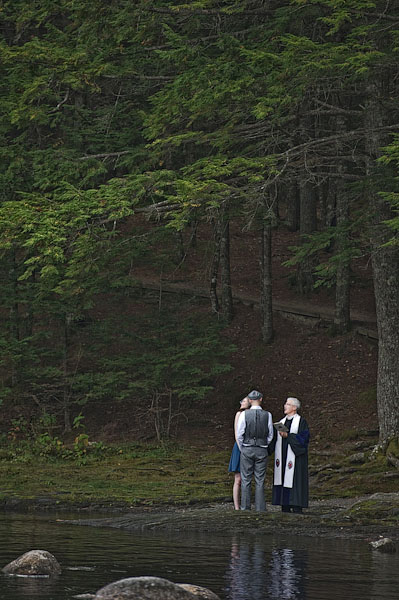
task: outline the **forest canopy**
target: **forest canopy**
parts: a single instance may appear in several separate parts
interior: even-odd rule
[[[93,326],[90,316],[100,297],[119,306],[140,294],[134,279],[135,268],[158,262],[171,244],[179,253],[179,234],[204,221],[214,230],[214,250],[210,263],[210,317],[216,312],[226,324],[234,318],[229,267],[229,223],[237,218],[262,238],[262,339],[271,344],[274,336],[271,273],[271,242],[274,230],[283,225],[299,235],[290,263],[296,266],[297,294],[310,293],[317,285],[335,287],[335,329],[342,333],[350,329],[350,272],[352,260],[366,253],[372,260],[379,342],[377,397],[381,445],[399,434],[399,237],[399,102],[399,5],[398,1],[330,0],[200,0],[193,2],[149,1],[15,0],[3,2],[0,11],[1,42],[0,201],[2,399],[18,394],[41,403],[52,397],[64,415],[66,428],[70,427],[70,408],[116,394],[120,400],[139,393],[168,403],[181,401],[188,388],[186,365],[199,364],[191,374],[192,394],[204,397],[213,375],[229,367],[212,321],[198,331],[188,319],[172,350],[171,334],[181,306],[157,311],[140,327],[124,312],[115,324],[115,313]],[[159,369],[151,381],[142,363],[145,357]],[[105,348],[130,348],[123,361]],[[170,422],[156,421],[157,435],[168,434]],[[154,226],[151,237],[141,228],[143,214]],[[142,350],[145,338],[165,341],[150,347],[146,356]],[[320,262],[320,251],[329,248],[330,260]],[[82,325],[90,333],[82,350]],[[190,345],[184,332],[191,332]]]

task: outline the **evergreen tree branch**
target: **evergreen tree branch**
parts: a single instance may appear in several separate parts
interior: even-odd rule
[[[191,9],[187,8],[176,10],[159,7],[144,7],[140,8],[145,12],[150,12],[174,16],[183,15],[205,15],[228,16],[257,16],[262,15],[269,16],[273,15],[273,11],[266,9],[257,9],[233,13],[218,9]]]
[[[135,73],[125,73],[117,75],[111,75],[107,74],[103,75],[104,78],[109,79],[122,79],[120,78],[126,79],[127,77],[131,77],[145,80],[154,81],[170,81],[174,80],[174,76],[168,76],[156,75],[152,76]]]
[[[216,34],[208,36],[187,39],[186,42],[189,45],[194,45],[198,43],[206,42],[212,40],[220,39],[222,35],[226,35],[226,33],[221,34]],[[148,51],[161,50],[171,48],[173,43],[172,42],[165,44],[156,46],[152,46],[148,47],[143,46],[143,49]],[[237,37],[244,34],[253,32],[253,28],[247,28],[247,29],[236,31],[229,31],[228,35],[232,37],[237,36]]]

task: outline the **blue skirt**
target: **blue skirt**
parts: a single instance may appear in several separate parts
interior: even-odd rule
[[[240,451],[238,447],[237,443],[236,441],[233,447],[230,459],[228,470],[230,472],[240,472]]]

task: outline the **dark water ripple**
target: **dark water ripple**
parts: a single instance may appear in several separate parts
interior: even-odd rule
[[[54,516],[2,514],[0,518],[0,568],[26,551],[33,549],[47,550],[53,553],[62,565],[63,573],[57,580],[7,577],[0,574],[0,600],[22,600],[38,598],[42,600],[71,600],[76,594],[93,593],[103,585],[124,577],[150,575],[164,577],[176,582],[192,583],[210,588],[224,600],[335,600],[345,598],[352,600],[396,600],[399,596],[399,556],[371,552],[366,543],[339,539],[297,538],[287,535],[239,535],[211,536],[207,534],[187,535],[140,535],[112,529],[71,526],[57,523]],[[75,514],[62,517],[76,518]]]

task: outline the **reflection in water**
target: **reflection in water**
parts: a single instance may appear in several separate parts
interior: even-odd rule
[[[226,577],[228,581],[227,590],[229,600],[245,600],[249,598],[253,600],[265,600],[265,598],[288,600],[302,600],[306,598],[304,585],[305,579],[305,565],[306,553],[295,551],[289,548],[267,550],[260,540],[253,539],[252,544],[246,540],[240,543],[233,538],[231,552],[231,557]]]
[[[370,551],[371,559],[370,572],[372,584],[370,589],[372,598],[390,598],[392,593],[394,593],[392,582],[392,574],[395,569],[397,573],[399,565],[397,554],[389,554],[376,551]]]
[[[58,585],[58,577],[51,578],[47,577],[26,577],[4,576],[3,582],[0,580],[1,587],[4,587],[4,583],[7,583],[7,590],[8,590],[11,598],[11,594],[19,598],[24,599],[41,598],[39,597],[47,598],[56,593]],[[0,593],[0,598],[4,598],[3,597]]]
[[[273,550],[271,560],[269,593],[271,598],[279,598],[285,600],[289,600],[301,598],[302,599],[306,598],[304,582],[305,580],[305,554],[296,554],[292,549],[286,548],[285,549]]]
[[[268,579],[267,572],[267,561],[264,550],[258,541],[254,541],[253,545],[247,542],[239,544],[233,540],[231,554],[231,560],[229,565],[228,576],[229,582],[228,589],[229,593],[228,598],[232,600],[241,600],[247,597],[253,600],[263,600]]]

